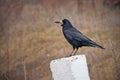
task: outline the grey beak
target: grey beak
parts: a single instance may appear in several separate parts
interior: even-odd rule
[[[58,21],[56,21],[54,22],[62,25],[62,22]]]

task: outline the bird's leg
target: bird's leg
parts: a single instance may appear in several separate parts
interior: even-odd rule
[[[73,47],[73,50],[69,56],[73,56],[75,49],[75,47]]]
[[[75,55],[78,50],[78,48],[76,48],[76,49],[72,55],[72,56]]]

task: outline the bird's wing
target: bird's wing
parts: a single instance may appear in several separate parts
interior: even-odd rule
[[[65,35],[72,39],[74,39],[80,41],[92,41],[84,35],[76,29],[75,28],[71,28],[67,30],[65,30]]]
[[[78,40],[76,41],[81,42],[82,45],[87,46],[98,47],[102,49],[106,49],[101,46],[95,43],[95,42],[88,38],[76,29],[75,28],[71,28],[67,30],[65,30],[65,34],[68,38],[69,36],[69,39],[74,40]]]

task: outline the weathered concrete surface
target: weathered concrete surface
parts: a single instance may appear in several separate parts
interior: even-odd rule
[[[52,60],[50,64],[50,68],[52,73],[52,76],[54,80],[90,80],[88,70],[86,59],[86,56],[84,55],[75,55],[77,56],[73,56],[59,59],[53,60]]]

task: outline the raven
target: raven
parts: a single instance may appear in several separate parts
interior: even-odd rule
[[[90,39],[88,38],[75,28],[72,26],[71,22],[67,19],[63,19],[62,22],[58,21],[55,21],[55,23],[57,23],[61,24],[63,33],[65,38],[66,38],[68,42],[72,45],[73,49],[72,53],[69,55],[71,56],[75,55],[79,47],[86,46],[97,47],[102,49],[106,49],[101,46],[97,44]]]

